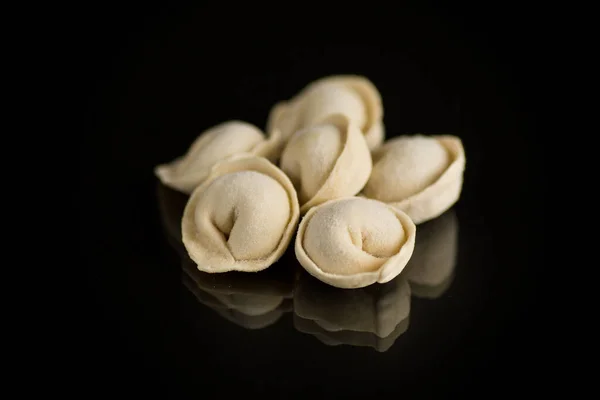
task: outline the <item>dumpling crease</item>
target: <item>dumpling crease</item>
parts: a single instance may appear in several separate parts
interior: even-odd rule
[[[290,241],[299,220],[299,207],[295,189],[285,174],[274,165],[264,158],[239,154],[214,165],[209,178],[192,193],[184,211],[182,222],[182,240],[191,259],[196,262],[199,270],[207,272],[245,271],[253,272],[265,269],[275,262],[282,255]]]

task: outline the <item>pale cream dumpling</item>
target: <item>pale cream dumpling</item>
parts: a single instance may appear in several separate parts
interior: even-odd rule
[[[374,157],[376,161],[370,179],[364,190],[366,196],[386,202],[394,201],[407,198],[420,192],[435,182],[447,168],[450,162],[450,155],[443,145],[433,138],[422,136],[416,136],[405,138],[393,139],[381,149],[375,152]]]
[[[302,205],[316,195],[331,172],[342,151],[344,143],[344,136],[337,127],[331,124],[326,125],[318,125],[299,132],[297,138],[291,142],[289,149],[282,159],[281,166],[298,190],[299,200]]]
[[[374,85],[366,77],[349,75],[340,75],[322,78],[311,83],[290,100],[277,103],[270,112],[267,125],[267,134],[280,137],[282,144],[282,149],[295,132],[319,123],[329,116],[335,114],[342,114],[349,118],[359,129],[364,136],[369,148],[375,150],[384,140],[383,109],[380,93]]]
[[[373,169],[370,177],[362,192],[365,197],[382,201],[405,212],[418,224],[439,216],[456,202],[460,196],[465,165],[464,149],[459,138],[452,136],[437,136],[411,135],[391,139],[373,153]]]
[[[283,187],[274,179],[262,173],[255,171],[240,171],[217,177],[197,200],[194,221],[199,232],[198,241],[208,246],[216,239],[220,242],[222,234],[232,257],[237,260],[258,259],[264,258],[271,253],[281,239],[290,217],[291,209],[287,193]],[[215,233],[215,228],[221,235],[202,235],[203,231]],[[267,217],[267,223],[262,222]]]
[[[264,158],[249,156],[235,156],[215,165],[206,181],[193,192],[185,208],[182,223],[182,240],[190,257],[198,266],[199,270],[207,272],[244,271],[250,272],[262,270],[270,266],[282,255],[290,241],[298,222],[299,208],[296,192],[291,182],[283,172]]]
[[[261,130],[255,126],[246,122],[233,120],[217,125],[201,133],[191,146],[185,155],[176,159],[169,163],[160,165],[155,168],[155,173],[163,184],[184,193],[189,194],[206,179],[212,166],[216,163],[230,156],[237,154],[247,153],[272,159],[276,154],[279,141],[275,135],[267,139]]]
[[[301,207],[302,214],[312,207],[332,199],[351,196],[358,194],[369,178],[371,172],[372,164],[370,153],[364,138],[360,131],[345,115],[335,114],[328,117],[321,123],[297,132],[287,145],[281,157],[280,167],[289,177],[297,190]]]
[[[320,123],[329,116],[335,114],[342,114],[348,116],[361,130],[365,129],[368,121],[368,117],[367,108],[359,94],[348,86],[338,82],[324,84],[316,87],[306,95],[302,102],[301,113],[299,117],[300,126],[305,127]]]
[[[328,201],[311,209],[301,221],[296,239],[295,248],[296,255],[300,263],[311,275],[324,282],[340,288],[355,288],[368,286],[376,282],[385,283],[397,276],[405,267],[413,252],[416,232],[416,226],[406,214],[381,202],[359,197],[352,197]]]

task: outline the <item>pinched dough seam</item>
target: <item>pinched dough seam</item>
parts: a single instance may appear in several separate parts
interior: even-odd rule
[[[405,267],[413,252],[416,233],[416,228],[412,225],[407,225],[408,222],[413,223],[406,214],[407,221],[405,221],[401,215],[402,211],[390,207],[398,219],[406,233],[405,238],[398,252],[391,256],[377,270],[372,271],[346,275],[334,274],[323,271],[312,259],[304,249],[304,232],[308,226],[309,220],[313,217],[315,208],[310,210],[300,223],[300,228],[298,229],[295,248],[299,252],[310,262],[310,269],[305,267],[306,271],[318,279],[327,278],[325,282],[336,287],[344,288],[363,287],[368,285],[359,284],[358,287],[354,284],[347,286],[343,283],[370,282],[369,284],[377,282],[384,283],[394,278],[388,279],[389,275],[396,271],[387,271],[390,265],[390,261],[394,261],[399,257],[406,254],[406,262],[394,276],[399,275]],[[321,204],[321,206],[332,202],[343,200],[344,199],[335,199]],[[333,285],[333,281],[338,284],[342,283],[344,286]],[[411,248],[406,248],[407,244]],[[319,275],[314,275],[313,271]]]
[[[258,159],[266,161],[275,169],[272,174],[266,173],[257,168],[251,166],[243,171],[254,171],[270,177],[278,182],[284,189],[288,198],[288,202],[290,209],[290,214],[283,235],[273,251],[266,256],[261,258],[244,260],[238,260],[232,255],[227,242],[224,247],[229,251],[229,256],[233,261],[232,265],[223,271],[237,271],[246,272],[259,271],[268,268],[268,266],[260,269],[256,269],[257,264],[261,264],[265,261],[273,257],[276,253],[281,253],[280,257],[285,251],[285,242],[290,243],[293,237],[295,215],[299,214],[299,206],[295,208],[295,203],[294,198],[295,190],[289,179],[280,169],[265,158],[251,155],[245,153],[233,155],[214,165],[209,176],[200,186],[208,186],[213,181],[219,177],[228,174],[214,175],[219,166],[236,160],[240,161],[244,159]],[[193,193],[189,200],[194,200],[194,204],[190,204],[192,208],[191,212],[195,212],[197,204],[197,198]],[[203,265],[203,270],[216,272],[221,270],[221,268],[215,268]],[[193,225],[193,233],[195,239],[200,233],[194,223]],[[242,171],[241,169],[228,173],[233,173]],[[198,261],[190,256],[197,265]],[[277,257],[273,261],[273,263],[279,258]],[[188,214],[184,210],[184,215]],[[288,182],[284,181],[288,178]],[[230,267],[235,266],[235,268]]]

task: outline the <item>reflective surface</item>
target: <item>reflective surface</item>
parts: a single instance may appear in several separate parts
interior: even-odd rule
[[[311,276],[297,263],[276,263],[266,270],[258,273],[235,273],[208,274],[198,270],[195,264],[187,255],[182,243],[179,227],[187,196],[158,183],[157,190],[165,236],[181,259],[182,277],[183,284],[197,299],[199,303],[213,310],[227,320],[247,329],[263,329],[275,323],[286,313],[293,313],[293,325],[296,331],[311,335],[326,345],[368,346],[380,352],[386,352],[409,327],[411,308],[411,298],[435,299],[443,296],[452,283],[458,255],[459,223],[453,208],[441,216],[420,226],[413,256],[403,272],[390,282],[352,290],[339,289],[321,282]],[[294,251],[290,247],[286,255],[287,261]]]
[[[294,327],[300,332],[312,335],[325,344],[332,346],[340,345],[367,346],[381,352],[387,351],[409,326],[411,291],[406,277],[400,275],[388,283],[360,289],[343,291],[322,283],[303,271],[300,275],[294,295]]]
[[[79,180],[81,266],[90,282],[89,296],[77,300],[91,321],[81,349],[85,363],[76,366],[91,382],[85,387],[91,392],[106,390],[111,398],[128,388],[135,399],[146,394],[169,399],[182,391],[185,398],[284,398],[442,399],[522,393],[522,388],[541,387],[533,372],[551,364],[540,361],[549,349],[541,344],[557,320],[539,315],[555,298],[541,295],[540,282],[550,270],[541,243],[545,197],[541,197],[543,134],[536,132],[526,95],[531,79],[519,80],[519,68],[530,66],[527,58],[538,45],[530,45],[508,20],[477,11],[475,18],[396,12],[373,6],[374,15],[340,16],[319,19],[312,13],[299,24],[287,19],[303,6],[279,18],[260,21],[243,12],[233,16],[228,2],[219,10],[208,8],[174,15],[160,9],[148,15],[148,8],[94,10],[102,16],[93,28],[98,39],[81,47],[92,56],[86,117]],[[152,168],[181,155],[204,128],[235,118],[263,127],[273,103],[290,97],[312,80],[338,73],[357,73],[369,77],[382,93],[387,138],[407,133],[455,134],[463,140],[467,159],[462,196],[451,212],[418,227],[415,253],[405,271],[391,283],[346,292],[322,284],[302,271],[291,248],[271,269],[254,275],[206,275],[194,270],[180,242],[179,219],[186,197],[159,187]],[[515,33],[514,43],[492,42],[485,28],[496,19],[501,22],[496,36],[503,41]],[[466,21],[481,23],[469,32]],[[262,27],[270,27],[271,33],[264,36]]]
[[[386,284],[376,284],[360,289],[344,290],[322,283],[304,271],[297,261],[291,245],[280,260],[265,271],[250,274],[233,272],[218,274],[200,272],[189,258],[181,242],[179,226],[187,196],[155,182],[163,238],[174,261],[170,268],[179,273],[182,297],[180,306],[185,319],[193,325],[194,345],[201,349],[212,346],[220,347],[218,359],[222,361],[250,357],[234,368],[241,368],[253,379],[259,379],[251,366],[258,364],[276,376],[287,360],[305,360],[309,364],[288,366],[295,373],[311,375],[311,371],[321,371],[323,376],[312,381],[311,385],[327,385],[325,380],[336,368],[341,380],[357,374],[356,368],[370,375],[370,379],[398,379],[397,373],[412,382],[449,357],[460,357],[473,334],[472,325],[478,318],[493,286],[485,260],[485,253],[477,251],[478,245],[485,243],[485,236],[477,236],[478,227],[472,223],[463,224],[460,219],[461,203],[435,219],[418,226],[415,250],[409,263],[400,275]],[[283,375],[265,379],[286,379],[282,368]]]

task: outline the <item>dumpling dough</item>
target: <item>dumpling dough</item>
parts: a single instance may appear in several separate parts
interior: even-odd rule
[[[277,103],[270,112],[267,127],[267,134],[281,135],[283,146],[289,140],[296,131],[317,124],[330,115],[340,113],[347,116],[362,132],[370,149],[376,149],[384,140],[383,109],[381,97],[376,87],[366,77],[349,75],[341,75],[322,78],[310,84],[289,101]]]
[[[233,271],[253,272],[263,270],[272,264],[282,255],[290,241],[299,220],[299,205],[294,187],[285,174],[265,158],[244,155],[234,156],[215,165],[206,181],[193,192],[185,208],[182,221],[182,239],[189,256],[198,266],[199,270],[211,273]]]
[[[458,200],[462,189],[465,155],[461,140],[457,137],[448,135],[437,136],[411,135],[391,139],[373,153],[373,167],[371,175],[361,194],[365,197],[382,201],[406,213],[418,224],[435,218],[450,208]]]
[[[169,163],[160,165],[155,168],[155,173],[163,184],[184,193],[189,194],[206,179],[212,166],[216,163],[234,154],[248,153],[272,159],[276,153],[279,140],[276,135],[266,139],[263,133],[255,126],[245,122],[233,120],[217,125],[201,133],[191,146],[185,155],[176,159]]]
[[[288,176],[294,185],[298,193],[302,214],[312,207],[332,199],[351,196],[358,194],[369,178],[372,167],[371,156],[363,136],[358,128],[342,114],[328,116],[321,125],[316,125],[297,132],[290,141],[283,152],[280,163],[281,168]]]
[[[405,267],[413,252],[415,242],[416,226],[406,214],[378,201],[357,197],[329,201],[311,209],[301,221],[295,243],[295,252],[300,263],[311,275],[324,282],[339,288],[356,288],[368,286],[376,282],[385,283],[397,276]]]

